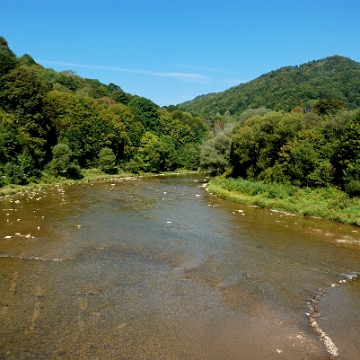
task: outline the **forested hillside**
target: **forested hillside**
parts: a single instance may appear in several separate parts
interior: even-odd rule
[[[125,170],[133,173],[171,171],[180,168],[194,170],[200,169],[216,174],[225,174],[254,181],[295,185],[299,187],[318,187],[335,186],[354,196],[360,196],[360,111],[360,64],[345,58],[337,56],[295,67],[286,67],[267,74],[247,84],[240,85],[220,94],[208,95],[183,105],[188,111],[181,110],[178,106],[160,107],[148,99],[124,92],[121,87],[112,83],[107,85],[93,79],[84,79],[72,71],[57,72],[40,66],[28,54],[18,57],[12,52],[4,38],[0,37],[0,186],[41,181],[52,182],[59,177],[76,179],[82,177],[83,169],[96,168],[110,174]]]
[[[345,103],[347,108],[352,109],[360,107],[360,64],[348,58],[337,56],[333,56],[321,60],[308,62],[299,66],[287,66],[263,75],[254,80],[231,88],[223,92],[199,96],[193,100],[180,104],[182,109],[207,116],[213,116],[218,113],[223,114],[228,111],[231,115],[238,114],[247,109],[264,107],[274,110],[283,110],[288,112],[298,106],[306,111],[311,110],[315,102],[322,99],[336,99]]]
[[[149,99],[126,93],[119,86],[112,83],[107,85],[97,80],[82,78],[72,71],[57,72],[40,66],[28,54],[18,57],[12,52],[4,38],[0,38],[0,187],[9,184],[25,184],[40,178],[51,181],[53,177],[81,178],[83,168],[98,167],[108,173],[116,173],[119,169],[134,172],[156,172],[174,170],[178,168],[197,169],[200,161],[200,146],[208,130],[208,126],[199,118],[174,106],[161,109]]]

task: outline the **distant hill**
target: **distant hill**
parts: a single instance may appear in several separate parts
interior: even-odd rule
[[[240,113],[246,109],[264,107],[275,110],[281,110],[290,111],[295,107],[311,108],[316,101],[322,99],[337,99],[343,101],[351,109],[360,108],[360,64],[348,58],[340,56],[333,56],[319,60],[306,63],[299,66],[286,66],[263,75],[252,81],[238,85],[222,92],[198,96],[192,100],[178,105],[183,109],[208,116],[214,115],[218,113],[223,114],[228,111],[232,114]]]

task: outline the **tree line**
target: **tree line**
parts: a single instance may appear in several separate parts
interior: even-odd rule
[[[305,106],[294,106],[291,111],[263,107],[251,108],[235,113],[227,110],[222,114],[209,114],[206,118],[173,105],[161,108],[149,99],[124,92],[119,86],[112,83],[107,85],[93,79],[84,79],[72,71],[57,72],[40,66],[27,54],[17,57],[10,49],[5,39],[0,36],[0,186],[11,184],[24,184],[35,181],[53,181],[53,177],[82,178],[83,169],[96,167],[109,174],[122,170],[134,173],[172,171],[180,168],[192,170],[201,169],[208,172],[270,183],[290,184],[302,187],[312,187],[337,186],[352,196],[360,195],[360,113],[353,109],[358,102],[360,92],[351,91],[352,106],[345,100],[324,97]],[[321,65],[319,62],[305,64],[301,70],[318,73],[321,66],[327,75],[336,63],[346,70],[346,64],[352,72],[357,66],[343,58],[335,57]],[[277,81],[286,77],[286,69],[280,71],[282,76]]]
[[[118,85],[112,84],[106,85],[97,80],[82,78],[72,71],[57,72],[40,66],[28,54],[18,57],[12,52],[4,38],[0,38],[0,187],[9,184],[25,184],[29,182],[58,176],[76,179],[82,177],[82,169],[97,167],[108,173],[115,173],[120,169],[136,173],[141,171],[150,172],[171,171],[179,168],[198,169],[200,162],[200,146],[208,131],[208,127],[202,118],[181,110],[175,106],[161,108],[150,100],[142,97],[125,93]]]
[[[201,167],[215,174],[221,174],[269,183],[273,182],[294,185],[301,187],[315,187],[336,186],[345,191],[352,196],[360,196],[360,111],[345,109],[344,103],[333,99],[323,99],[316,103],[312,111],[304,114],[301,109],[295,109],[291,112],[275,111],[264,108],[246,110],[238,116],[231,122],[224,121],[213,128],[208,139],[203,143],[201,151]]]

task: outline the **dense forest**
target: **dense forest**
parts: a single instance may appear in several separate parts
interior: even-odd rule
[[[355,109],[360,107],[360,64],[348,58],[339,56],[333,56],[321,60],[308,62],[299,66],[287,66],[263,75],[254,80],[231,88],[223,92],[199,96],[193,100],[180,104],[183,109],[208,116],[212,116],[217,113],[224,114],[228,111],[231,115],[239,114],[246,109],[264,107],[274,110],[283,110],[289,112],[298,105],[309,112],[317,101],[323,99],[336,99],[345,103],[347,108]]]
[[[245,110],[235,122],[228,123],[217,121],[208,138],[202,145],[201,160],[201,167],[215,174],[225,174],[229,176],[270,183],[292,184],[301,187],[317,187],[336,186],[345,191],[351,196],[360,196],[360,111],[344,109],[345,104],[335,100],[324,99],[317,102],[312,111],[305,114],[297,111],[287,112],[275,111],[264,108]]]
[[[161,108],[149,99],[127,93],[113,83],[107,85],[93,79],[84,79],[72,71],[57,72],[40,66],[27,54],[17,57],[10,49],[5,39],[0,36],[0,186],[41,181],[53,182],[58,177],[80,179],[85,168],[97,168],[111,175],[123,170],[132,173],[170,171],[178,169],[201,170],[216,174],[269,183],[291,184],[300,187],[318,187],[335,186],[353,196],[360,196],[360,74],[360,64],[345,58],[337,56],[295,67],[286,67],[264,75],[248,84],[243,84],[220,94],[200,97],[189,103]]]
[[[208,139],[202,144],[201,167],[215,174],[219,174],[267,183],[289,184],[301,187],[318,187],[335,186],[353,196],[360,196],[360,112],[356,109],[360,109],[360,64],[344,57],[335,56],[294,67],[286,67],[273,71],[245,84],[241,84],[221,93],[200,96],[189,102],[180,104],[182,109],[207,117],[212,126]]]
[[[179,168],[190,169],[198,169],[200,161],[200,146],[209,128],[203,120],[173,106],[161,108],[148,99],[126,93],[119,86],[112,83],[106,85],[97,80],[82,78],[72,71],[57,72],[40,66],[28,54],[18,57],[12,52],[4,38],[0,36],[0,162],[1,186],[9,184],[24,184],[38,180],[49,181],[58,176],[75,179],[82,177],[82,169],[97,167],[108,173],[116,173],[119,169],[135,173],[169,171]]]

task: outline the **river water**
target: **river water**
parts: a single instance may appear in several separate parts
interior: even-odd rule
[[[360,355],[360,280],[356,279],[360,271],[360,228],[241,205],[219,199],[205,190],[203,177],[189,176],[162,176],[103,183],[47,188],[2,199],[0,206],[0,359],[294,359],[358,359]]]

